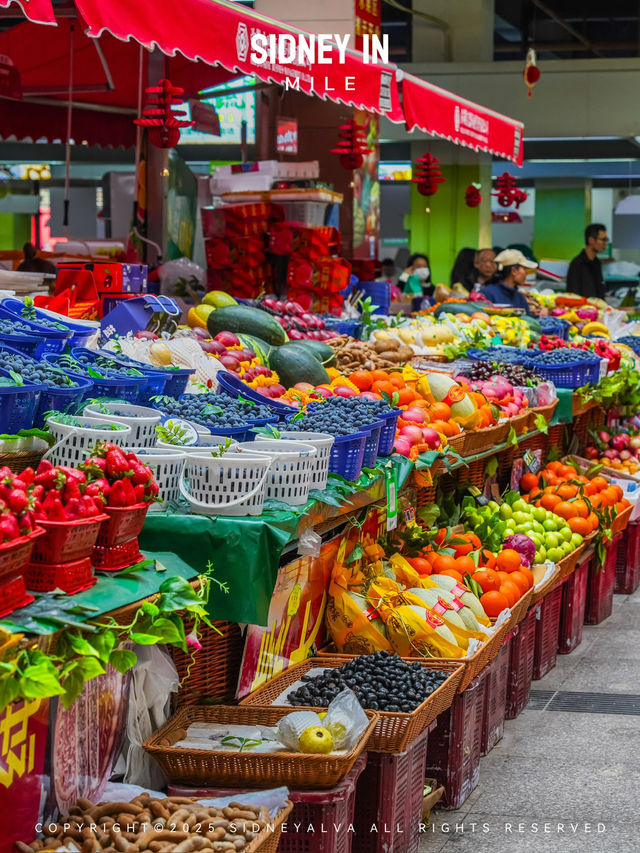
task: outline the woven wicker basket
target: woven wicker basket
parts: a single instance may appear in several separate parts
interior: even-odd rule
[[[482,644],[474,654],[469,657],[463,659],[464,669],[460,683],[459,681],[457,692],[461,693],[468,687],[471,682],[499,653],[505,636],[512,627],[512,618],[499,627],[486,642]],[[440,659],[437,663],[452,662],[456,662],[451,659]]]
[[[28,466],[35,470],[38,466],[49,446],[43,439],[37,451],[33,449],[26,451],[4,452],[0,453],[0,467],[4,466],[8,466],[14,473],[18,474],[25,470]]]
[[[622,511],[614,520],[611,527],[612,535],[615,535],[623,531],[628,525],[631,514],[633,510],[633,506],[629,506]]]
[[[180,688],[178,693],[172,696],[173,707],[178,708],[190,704],[197,704],[207,698],[214,698],[222,703],[234,702],[244,647],[244,640],[241,628],[235,623],[223,621],[216,621],[212,623],[220,633],[212,629],[204,623],[200,624],[199,640],[203,647],[190,655],[175,647],[171,647],[170,651],[180,679]],[[185,621],[185,632],[187,636],[193,629],[193,620]]]
[[[535,419],[538,415],[542,415],[549,424],[557,407],[559,402],[557,397],[556,400],[549,404],[545,406],[532,407],[531,411]]]
[[[244,853],[277,853],[280,840],[282,834],[283,826],[291,812],[293,808],[293,803],[287,800],[287,806],[279,811],[272,823],[272,828],[266,828],[260,831],[257,837],[245,848]]]
[[[530,603],[530,607],[539,603],[546,595],[550,593],[561,580],[561,569],[556,565],[556,569],[543,585],[538,588],[533,587]]]
[[[512,629],[524,619],[531,604],[533,589],[529,589],[521,597],[511,609],[511,618],[509,621],[509,628]]]
[[[560,571],[559,580],[562,580],[572,574],[588,546],[583,542],[581,546],[569,554],[557,564]]]
[[[413,662],[419,660],[425,668],[434,669],[450,672],[448,679],[416,709],[410,713],[388,712],[378,712],[378,722],[368,744],[369,752],[402,753],[427,727],[441,712],[449,708],[452,702],[465,668],[464,661],[434,659],[427,661],[415,658],[407,659]],[[242,701],[241,706],[249,705],[269,709],[285,688],[297,681],[313,667],[338,668],[353,658],[353,656],[336,654],[309,659],[291,667],[252,693]]]
[[[256,726],[276,726],[281,718],[292,712],[292,707],[202,706],[193,705],[181,709],[142,745],[154,757],[169,780],[192,784],[260,788],[278,787],[282,785],[296,789],[322,789],[334,787],[347,775],[366,746],[378,721],[378,713],[367,710],[368,725],[355,747],[345,754],[315,754],[284,752],[274,753],[247,753],[177,748],[170,745],[184,738],[185,729],[193,722],[205,722]]]
[[[504,421],[504,423],[465,433],[466,438],[463,456],[470,456],[486,452],[505,442],[510,428],[510,421]]]
[[[467,433],[463,431],[457,435],[447,438],[447,447],[462,455],[466,444],[467,437]]]
[[[508,422],[509,428],[513,428],[517,436],[522,436],[525,432],[530,430],[533,420],[532,412],[529,410],[525,410],[525,411],[511,418]]]

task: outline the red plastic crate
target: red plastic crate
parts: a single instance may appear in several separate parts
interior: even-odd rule
[[[93,574],[90,556],[79,559],[56,564],[36,563],[30,563],[25,574],[25,581],[28,589],[40,592],[46,592],[58,589],[62,590],[68,594],[73,594],[88,589],[96,583],[97,579]]]
[[[558,642],[558,653],[567,654],[571,652],[580,644],[582,639],[587,590],[588,577],[590,560],[586,560],[580,565],[575,570],[562,584],[562,601]]]
[[[126,542],[113,545],[105,546],[95,545],[92,551],[91,561],[94,567],[103,571],[118,571],[128,567],[144,559],[139,549],[138,539],[137,536]]]
[[[337,229],[327,226],[311,227],[289,222],[283,222],[272,225],[269,235],[269,249],[273,254],[282,255],[296,254],[311,260],[340,253],[340,234]]]
[[[483,723],[483,709],[486,684],[486,668],[476,677],[462,693],[456,696],[451,708],[438,716],[436,730],[430,738],[427,759],[426,775],[437,779],[445,788],[445,795],[439,806],[450,809],[458,809],[478,785]]]
[[[533,680],[539,680],[555,667],[558,650],[558,639],[562,602],[562,585],[560,584],[550,591],[538,605],[536,611],[535,649],[534,653]]]
[[[31,563],[43,563],[48,564],[63,563],[89,557],[100,532],[102,522],[108,520],[108,515],[103,513],[93,518],[59,522],[45,521],[40,521],[39,525],[44,529],[44,534],[37,539],[31,558]]]
[[[339,785],[332,789],[315,791],[309,790],[289,792],[289,798],[295,805],[287,821],[287,831],[282,834],[277,849],[279,853],[351,853],[354,833],[348,831],[349,824],[353,824],[357,782],[367,763],[367,753],[362,753],[349,773]],[[207,787],[199,788],[176,785],[168,785],[168,796],[193,797],[204,799],[232,796],[242,802],[242,797],[236,789]],[[305,831],[310,825],[314,827],[315,832]]]
[[[523,621],[515,627],[511,641],[510,665],[505,713],[505,719],[515,719],[527,705],[531,689],[535,645],[536,619],[536,609],[531,609]]]
[[[294,289],[304,288],[325,293],[337,293],[345,288],[349,284],[351,273],[351,265],[345,260],[341,258],[316,258],[313,262],[305,258],[293,254],[289,260],[287,275],[287,284],[289,288]]]
[[[486,755],[499,741],[503,736],[510,658],[510,638],[504,640],[500,653],[485,669],[485,694],[483,708],[483,717],[481,747],[481,756]]]
[[[606,556],[602,567],[597,567],[595,559],[591,561],[589,572],[586,606],[584,620],[586,624],[599,624],[610,616],[612,612],[618,550],[622,535],[620,534],[614,538],[607,548]]]
[[[631,522],[622,534],[622,538],[618,548],[616,564],[614,593],[630,595],[637,589],[640,583],[640,522]]]
[[[16,609],[27,605],[34,601],[34,597],[27,593],[24,577],[20,574],[14,572],[12,575],[4,577],[0,583],[0,617],[5,617]]]
[[[236,266],[264,264],[266,260],[264,242],[261,238],[249,237],[237,237],[232,239],[226,238],[212,238],[205,240],[205,253],[208,267],[214,270],[227,270]]]
[[[144,503],[126,507],[105,507],[105,512],[109,518],[102,523],[96,543],[100,547],[117,545],[127,542],[137,536],[141,532],[150,504]]]
[[[424,732],[402,753],[367,753],[367,765],[357,782],[352,847],[353,853],[418,853],[420,837],[427,744],[432,725]],[[374,823],[379,832],[370,831]],[[331,848],[323,846],[323,850],[331,851]]]
[[[36,538],[42,536],[43,530],[37,529],[30,534],[20,537],[12,541],[0,545],[0,580],[11,577],[21,572],[28,564],[34,545]]]

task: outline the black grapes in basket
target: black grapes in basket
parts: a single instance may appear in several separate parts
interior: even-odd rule
[[[26,356],[8,353],[0,351],[0,363],[2,367],[20,374],[24,380],[46,386],[68,388],[77,387],[78,383],[62,372],[43,362],[39,362]]]
[[[349,688],[354,692],[363,708],[373,710],[410,713],[420,706],[448,677],[449,673],[434,669],[427,669],[419,662],[408,663],[401,658],[384,651],[379,651],[369,655],[356,657],[339,668],[328,668],[321,674],[313,676],[303,675],[301,679],[304,684],[287,695],[288,704],[299,706],[326,707],[344,688]]]

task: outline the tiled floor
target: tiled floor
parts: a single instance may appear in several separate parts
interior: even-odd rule
[[[640,812],[636,806],[640,795],[640,716],[558,712],[526,709],[516,720],[506,722],[503,740],[480,762],[480,784],[458,811],[434,810],[431,825],[421,840],[420,853],[497,853],[551,851],[562,853],[640,853]],[[533,683],[533,689],[604,693],[640,694],[640,589],[631,596],[615,596],[613,615],[599,626],[585,626],[582,644],[571,655],[559,656],[557,665],[544,679]]]

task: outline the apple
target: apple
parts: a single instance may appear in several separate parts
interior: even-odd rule
[[[220,356],[219,360],[224,367],[229,370],[233,372],[238,372],[240,367],[240,363],[238,359],[228,353]]]
[[[212,340],[205,340],[199,339],[198,342],[202,350],[208,354],[218,356],[225,355],[227,351],[225,347],[218,341]]]
[[[368,391],[364,391],[359,394],[361,399],[372,400],[379,400],[381,399],[380,395],[379,395],[374,392]]]
[[[403,416],[403,420],[408,421],[415,423],[424,423],[425,414],[423,410],[419,408],[410,408],[405,411]]]
[[[335,387],[335,391],[334,392],[336,396],[344,398],[348,398],[358,396],[358,391],[352,388],[345,386],[340,385]]]
[[[435,450],[439,448],[441,444],[441,437],[439,433],[435,430],[429,427],[427,427],[422,429],[423,442],[427,444],[430,448]]]
[[[408,440],[413,445],[423,442],[423,430],[418,426],[407,425],[401,428],[400,433],[400,437]]]
[[[410,454],[412,446],[410,442],[406,439],[401,437],[395,439],[394,447],[395,451],[401,455],[408,457]]]

